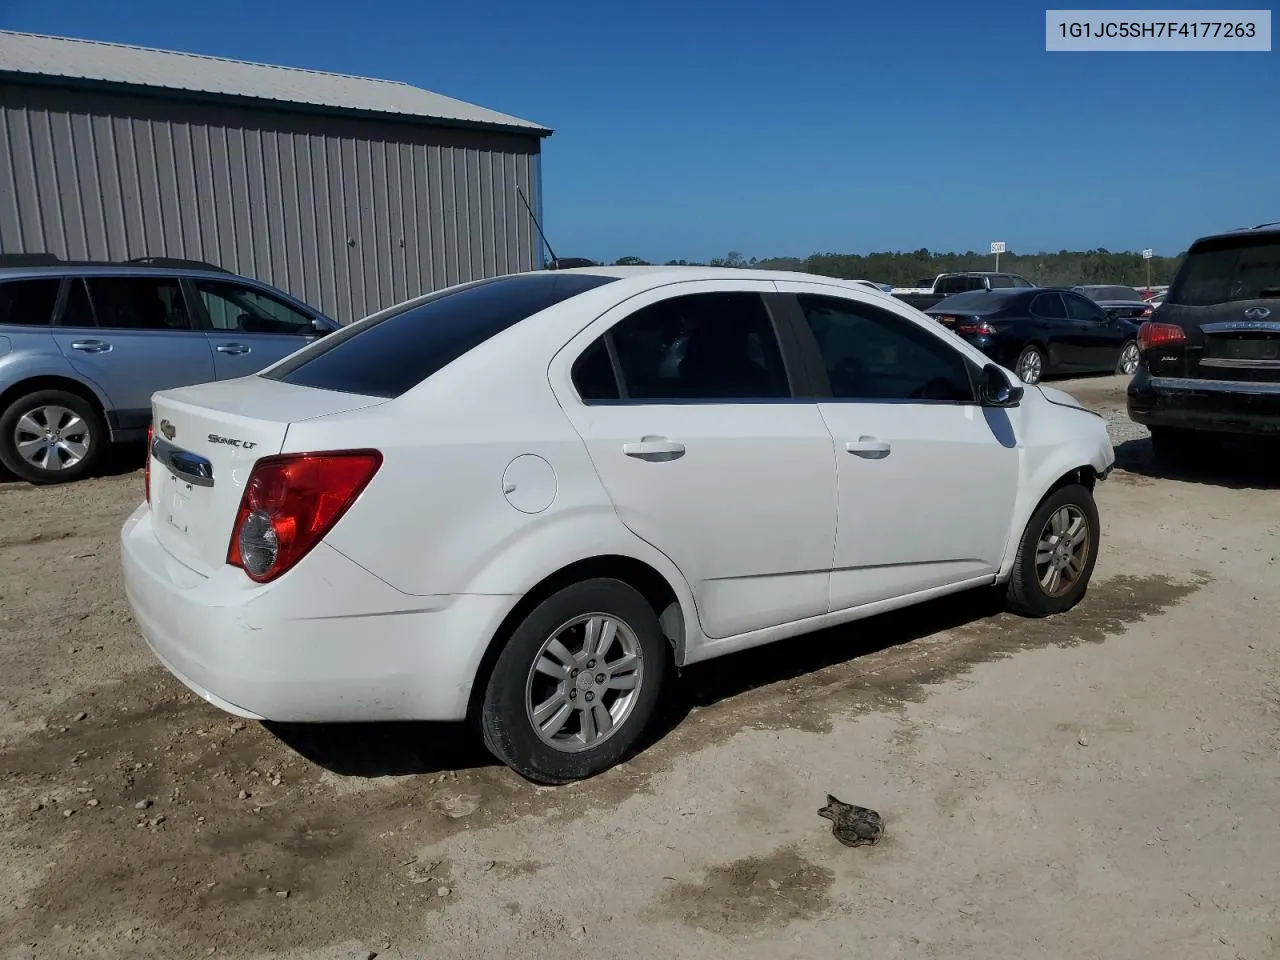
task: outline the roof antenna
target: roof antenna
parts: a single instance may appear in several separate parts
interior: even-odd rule
[[[551,258],[551,265],[550,269],[555,269],[555,265],[558,260],[554,251],[540,225],[538,220],[526,198],[520,186],[517,183],[516,188],[519,196],[530,216],[531,220],[537,231]]]

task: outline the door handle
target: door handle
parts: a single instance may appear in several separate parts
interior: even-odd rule
[[[97,354],[110,352],[112,349],[112,345],[105,341],[93,339],[94,340],[81,340],[73,341],[70,345],[72,349],[83,352]]]
[[[879,440],[871,436],[863,435],[856,441],[847,441],[845,445],[846,451],[865,459],[883,459],[891,453],[891,445],[887,442]]]
[[[684,444],[658,437],[645,437],[639,442],[624,443],[622,448],[624,455],[651,462],[664,462],[680,458],[685,454],[686,449]]]
[[[251,353],[251,348],[243,344],[237,343],[229,343],[227,344],[220,344],[216,346],[217,352],[234,355],[241,355]]]

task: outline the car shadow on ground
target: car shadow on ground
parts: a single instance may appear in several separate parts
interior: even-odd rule
[[[146,446],[144,442],[115,444],[109,447],[100,463],[85,479],[125,476],[144,467]],[[0,465],[0,485],[23,484],[27,482],[12,474]]]
[[[671,676],[657,715],[636,751],[648,749],[676,729],[694,708],[703,708],[765,686],[781,683],[995,614],[1002,608],[999,597],[990,589],[979,589],[812,634],[800,642],[786,640],[699,664]],[[271,722],[263,725],[285,745],[313,763],[339,775],[363,777],[398,776],[477,768],[496,765],[471,724],[411,722],[351,724],[288,724]]]
[[[1117,468],[1138,476],[1220,486],[1231,489],[1280,490],[1280,439],[1262,438],[1225,441],[1220,446],[1207,445],[1203,455],[1189,454],[1184,462],[1170,463],[1157,460],[1149,437],[1120,443],[1115,448]]]

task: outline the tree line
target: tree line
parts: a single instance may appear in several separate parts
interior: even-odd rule
[[[779,257],[760,259],[734,251],[706,262],[670,259],[665,265],[698,265],[795,271],[849,279],[863,279],[905,287],[931,284],[933,277],[940,273],[994,270],[994,255],[972,251],[962,253],[930,251],[924,248],[911,252],[881,252],[866,254],[816,253],[803,258]],[[1080,284],[1123,284],[1142,288],[1147,283],[1148,265],[1139,252],[1099,249],[1021,254],[1011,251],[1000,256],[1000,271],[1018,274],[1040,286],[1068,286]],[[1150,262],[1150,282],[1155,285],[1169,284],[1184,254],[1173,257],[1154,257]],[[650,265],[648,261],[632,255],[615,260],[615,265]]]

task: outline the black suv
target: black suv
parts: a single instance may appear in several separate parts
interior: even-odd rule
[[[1186,453],[1194,443],[1202,452],[1205,442],[1231,435],[1280,435],[1280,224],[1267,225],[1206,237],[1193,243],[1164,300],[1139,331],[1141,363],[1127,390],[1130,419],[1149,426],[1157,456],[1168,459]]]

